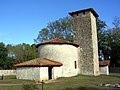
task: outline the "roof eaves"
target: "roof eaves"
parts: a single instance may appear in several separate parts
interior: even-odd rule
[[[93,8],[89,8],[85,9],[72,12],[69,12],[70,15],[73,16],[73,14],[80,13],[86,11],[91,11],[95,17],[99,17],[99,16]]]
[[[76,47],[79,47],[79,45],[69,41],[60,39],[58,38],[57,38],[44,42],[41,43],[36,45],[36,49],[37,48],[41,45],[50,44],[65,44],[72,45]]]

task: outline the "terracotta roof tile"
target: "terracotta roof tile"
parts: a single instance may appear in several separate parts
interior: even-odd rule
[[[40,66],[44,66],[42,67],[47,66],[62,66],[62,63],[58,62],[45,58],[37,58],[35,59],[21,63],[13,65],[16,67],[25,67],[29,66],[33,67],[38,66],[39,67]]]
[[[99,66],[106,66],[110,65],[110,60],[106,60],[102,61],[99,61]]]
[[[43,42],[39,44],[36,45],[37,49],[40,45],[49,44],[68,44],[78,47],[79,45],[69,41],[60,39],[58,38],[54,38],[56,39],[49,40],[45,42]]]

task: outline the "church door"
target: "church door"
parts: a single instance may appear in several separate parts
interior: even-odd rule
[[[54,67],[48,67],[48,78],[51,79],[52,79],[52,68]]]

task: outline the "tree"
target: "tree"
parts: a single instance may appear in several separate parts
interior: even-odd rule
[[[6,62],[5,64],[5,62],[7,58],[7,49],[5,48],[5,44],[1,42],[0,45],[0,69],[6,68],[5,67]]]
[[[4,43],[1,42],[0,45],[0,69],[11,69],[13,66],[14,59],[13,59],[9,57],[8,56],[8,51]]]
[[[113,24],[115,28],[120,28],[120,17],[115,17],[112,23]]]
[[[105,30],[107,26],[105,22],[100,20],[98,17],[97,22],[97,31],[98,41],[98,45],[99,57],[100,61],[102,59],[106,59],[106,50],[107,52],[106,43],[107,45],[106,40],[106,30]],[[101,57],[101,55],[102,55],[102,56]]]
[[[46,28],[41,29],[39,32],[37,39],[34,39],[35,42],[38,43],[48,40],[55,38],[58,38],[66,40],[73,41],[73,30],[72,21],[71,17],[67,17],[69,16],[62,18],[60,18],[60,19],[49,23]]]
[[[108,38],[108,44],[110,48],[111,64],[111,65],[115,67],[115,66],[119,66],[120,64],[120,48],[119,50],[120,46],[120,17],[115,17],[113,21],[113,22],[114,27],[113,28],[108,30],[108,36],[107,34]]]
[[[0,69],[12,69],[14,64],[26,61],[32,59],[36,58],[37,56],[37,49],[35,48],[35,44],[30,45],[25,43],[16,45],[16,46],[10,44],[9,43],[6,47],[5,44],[1,42],[0,45]]]
[[[110,59],[110,48],[111,36],[109,32],[106,28],[107,26],[105,22],[98,19],[97,21],[97,25],[98,37],[98,43],[99,57],[101,53],[99,52],[101,51],[103,56],[99,59],[101,60],[102,59],[106,60]]]
[[[120,65],[120,48],[119,50],[120,46],[120,18],[119,17],[115,17],[113,21],[113,23],[114,27],[110,29],[98,32],[98,38],[99,38],[98,42],[99,46],[99,50],[100,50],[104,51],[102,52],[104,56],[104,59],[110,59],[111,61],[111,66],[114,66],[115,67]]]
[[[73,41],[73,37],[74,35],[73,31],[72,18],[68,16],[67,17],[61,18],[58,20],[48,23],[47,27],[40,30],[38,35],[36,39],[33,40],[37,43],[38,43],[46,41],[54,38],[58,38],[66,40]],[[103,34],[105,28],[106,28],[107,25],[106,25],[104,21],[102,21],[99,19],[97,19],[97,24],[98,38],[99,43],[101,43],[104,38],[101,38],[104,36],[104,32]]]
[[[35,44],[30,45],[25,43],[21,43],[23,44],[19,44],[15,46],[8,44],[7,46],[8,52],[8,56],[14,58],[15,59],[15,63],[18,63],[23,62],[29,60],[30,60],[37,57],[37,49],[35,48]]]

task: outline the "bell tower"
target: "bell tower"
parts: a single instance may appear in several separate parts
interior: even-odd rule
[[[98,15],[95,11],[94,9],[90,8],[86,9],[73,12],[68,13],[73,17],[73,18],[74,36],[75,34],[74,41],[75,43],[80,44],[80,48],[79,51],[80,49],[79,53],[80,51],[79,66],[80,70],[79,71],[80,74],[89,75],[95,75],[95,76],[99,75],[99,66],[98,53],[98,49],[97,34],[96,23],[96,19],[98,16]]]

